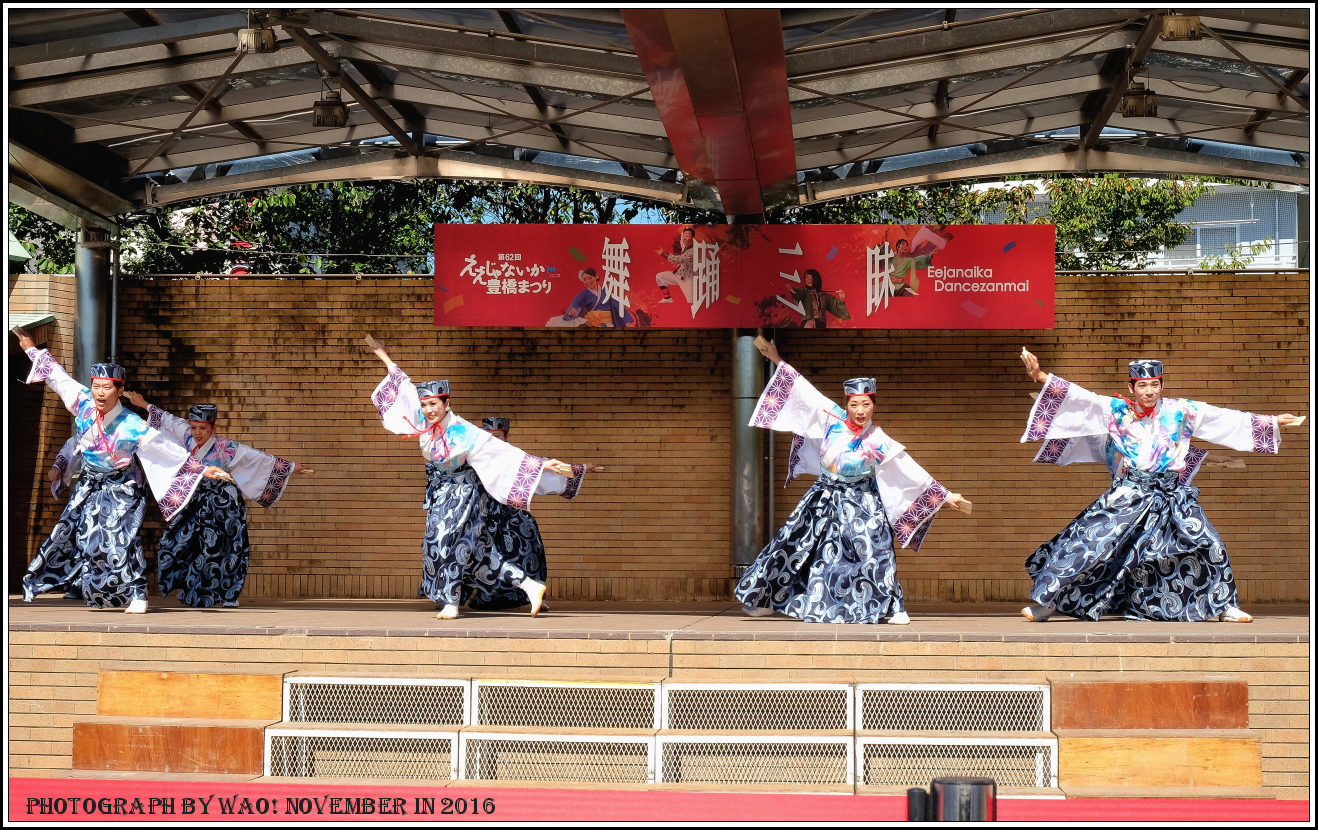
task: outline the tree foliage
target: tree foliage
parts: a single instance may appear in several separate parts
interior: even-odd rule
[[[721,222],[723,218],[707,211],[642,202],[585,189],[468,181],[420,180],[370,183],[349,182],[281,187],[255,195],[191,205],[143,209],[120,218],[123,268],[130,273],[392,273],[427,272],[435,223],[630,223],[643,214],[673,222]],[[1123,269],[1147,266],[1152,252],[1177,246],[1191,229],[1174,219],[1208,189],[1202,182],[1156,181],[1108,175],[1090,178],[1046,178],[1042,182],[1010,181],[988,188],[953,182],[875,192],[823,203],[774,209],[764,219],[770,223],[909,224],[1051,223],[1057,226],[1057,268],[1062,269]],[[72,269],[75,235],[20,208],[10,207],[11,229],[37,251],[29,270],[66,271]]]

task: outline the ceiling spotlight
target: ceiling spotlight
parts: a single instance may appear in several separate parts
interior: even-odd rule
[[[336,90],[326,90],[322,98],[313,104],[312,121],[314,127],[339,128],[346,126],[348,117],[347,109],[341,98],[341,93]]]
[[[1121,104],[1122,115],[1127,118],[1150,117],[1157,115],[1157,95],[1152,91],[1146,89],[1144,84],[1135,82],[1123,96]]]
[[[1161,39],[1165,41],[1196,41],[1202,38],[1199,15],[1165,15],[1162,20]]]
[[[265,54],[277,51],[277,45],[275,33],[273,29],[262,27],[255,28],[243,28],[238,30],[238,45],[236,51],[246,51],[250,53]]]

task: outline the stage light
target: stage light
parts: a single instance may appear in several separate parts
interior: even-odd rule
[[[313,104],[312,115],[313,126],[317,127],[338,128],[346,126],[348,117],[346,105],[342,101],[340,92],[336,90],[326,90],[322,98]]]
[[[1151,117],[1157,115],[1157,95],[1152,91],[1146,89],[1144,84],[1135,82],[1123,96],[1121,104],[1122,115],[1127,118],[1138,117]]]
[[[1161,39],[1165,41],[1196,41],[1202,38],[1200,19],[1197,15],[1168,15],[1163,17],[1162,24]]]

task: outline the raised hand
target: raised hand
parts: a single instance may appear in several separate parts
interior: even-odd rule
[[[133,405],[144,409],[148,408],[149,405],[145,398],[139,393],[135,391],[125,390],[124,395]]]
[[[14,326],[11,330],[18,339],[20,346],[24,351],[35,347],[35,343],[25,330],[19,326]]]
[[[972,514],[973,504],[959,493],[950,493],[944,503],[953,509],[968,515]]]
[[[775,345],[767,341],[761,336],[757,336],[753,342],[756,349],[776,366],[783,360],[777,350]]]
[[[1025,366],[1027,372],[1031,378],[1037,382],[1044,382],[1048,375],[1040,369],[1039,362],[1036,356],[1031,353],[1022,346],[1020,357]]]

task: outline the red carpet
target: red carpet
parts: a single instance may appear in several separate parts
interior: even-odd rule
[[[793,821],[826,823],[900,821],[905,820],[905,797],[860,795],[735,793],[485,787],[456,782],[444,787],[347,785],[310,783],[227,783],[90,779],[10,778],[7,821],[264,821],[474,821],[742,822]],[[999,799],[998,819],[1011,822],[1089,822],[1164,821],[1222,823],[1261,822],[1310,822],[1310,801],[1139,799]]]

